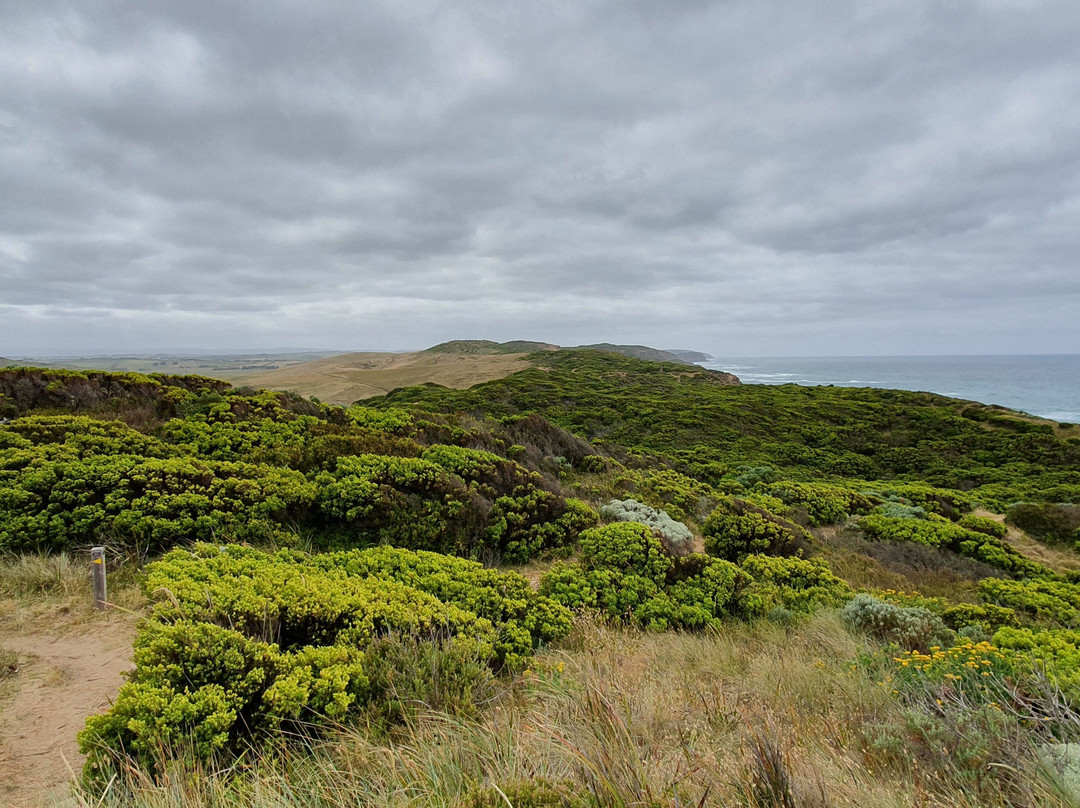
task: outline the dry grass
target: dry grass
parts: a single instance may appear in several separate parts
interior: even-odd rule
[[[99,804],[137,808],[224,806],[384,806],[409,808],[560,805],[617,807],[752,806],[782,808],[926,806],[1069,806],[1030,746],[1005,733],[990,738],[992,748],[973,776],[969,763],[947,746],[928,746],[927,713],[916,716],[870,676],[851,665],[858,648],[835,614],[826,612],[789,631],[769,624],[730,626],[719,632],[700,634],[638,634],[581,621],[563,648],[540,655],[535,668],[507,685],[506,693],[477,721],[429,713],[385,736],[345,728],[310,748],[263,755],[242,772],[175,766],[158,783],[134,773],[134,792],[110,791]],[[541,781],[555,785],[568,801],[540,801],[523,786]]]
[[[276,370],[231,376],[234,382],[258,387],[293,390],[307,396],[315,396],[329,403],[347,405],[357,400],[383,395],[395,388],[422,384],[430,382],[453,388],[466,388],[479,383],[501,378],[530,366],[522,360],[525,354],[431,354],[422,351],[410,353],[351,353],[294,365]]]
[[[55,629],[59,625],[77,625],[87,621],[100,620],[104,616],[94,610],[88,556],[62,553],[54,555],[28,555],[0,557],[0,631],[25,632],[41,628]],[[110,559],[108,601],[124,612],[141,611],[146,603],[135,581],[138,564],[122,559]]]
[[[977,599],[978,581],[984,578],[1000,576],[1000,571],[990,566],[947,551],[910,542],[871,542],[858,531],[829,527],[813,531],[818,540],[817,548],[835,573],[856,589],[891,589],[920,592],[925,595],[944,597],[958,601],[971,601]]]

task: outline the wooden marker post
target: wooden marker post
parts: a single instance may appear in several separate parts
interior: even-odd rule
[[[100,546],[91,549],[91,573],[95,606],[99,610],[105,609],[107,596],[106,583],[105,548]]]

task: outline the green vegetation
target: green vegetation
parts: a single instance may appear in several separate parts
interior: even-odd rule
[[[704,523],[705,548],[710,554],[733,561],[740,561],[750,553],[763,553],[773,555],[790,555],[798,549],[801,541],[809,540],[809,536],[803,529],[746,500],[735,497],[725,497]]]
[[[238,756],[250,745],[279,732],[305,733],[365,707],[385,712],[400,696],[367,674],[371,654],[387,657],[389,640],[438,649],[445,675],[459,677],[452,685],[466,695],[482,676],[483,666],[522,668],[538,645],[566,635],[571,626],[570,612],[531,590],[526,581],[514,573],[499,574],[476,563],[432,553],[414,553],[387,547],[310,557],[290,550],[267,553],[243,547],[199,544],[190,551],[175,550],[148,566],[144,585],[147,595],[160,599],[136,642],[135,671],[109,712],[91,719],[79,740],[88,757],[88,776],[105,778],[128,760],[152,769],[164,749],[208,759],[225,754]],[[458,707],[471,707],[467,699],[458,698]]]
[[[995,415],[991,408],[930,394],[891,390],[784,386],[731,386],[723,374],[684,365],[648,362],[591,351],[562,351],[532,357],[540,365],[463,391],[424,386],[396,391],[372,406],[411,406],[428,411],[467,412],[500,418],[534,412],[603,446],[612,443],[637,451],[662,454],[674,459],[677,469],[709,484],[738,479],[746,466],[774,468],[793,481],[815,481],[824,476],[842,480],[898,480],[957,491],[952,496],[976,498],[999,513],[1015,501],[1068,502],[1080,499],[1080,438],[1055,436],[1051,425]]]
[[[613,499],[600,509],[599,516],[607,521],[623,521],[636,522],[650,527],[664,543],[666,549],[674,555],[680,556],[689,552],[692,548],[694,536],[691,530],[684,524],[675,520],[664,509],[656,509],[632,499],[621,500]]]
[[[317,793],[310,804],[330,805],[352,790],[378,804],[613,806],[693,804],[809,804],[818,775],[826,804],[948,804],[962,793],[971,805],[1055,804],[1055,780],[1038,750],[1047,743],[1080,741],[1080,580],[1074,518],[1080,496],[1080,438],[1061,438],[1051,425],[939,396],[883,390],[741,386],[713,371],[592,350],[532,350],[530,369],[462,391],[431,386],[399,390],[367,406],[335,407],[287,394],[236,388],[206,378],[0,369],[0,504],[0,551],[11,556],[0,579],[0,598],[36,598],[67,585],[72,559],[94,543],[134,559],[149,606],[135,645],[135,669],[108,712],[91,718],[79,739],[87,755],[86,800],[128,804],[172,786],[184,805],[287,801],[281,794]],[[811,728],[832,735],[818,746],[786,734]],[[456,344],[432,350],[482,351],[492,346]],[[918,782],[908,802],[888,800]],[[371,760],[387,762],[375,784]],[[730,759],[723,739],[746,755]]]
[[[1051,571],[1026,557],[1000,539],[987,533],[968,529],[935,514],[930,514],[922,518],[898,517],[873,513],[860,519],[860,527],[869,538],[880,541],[909,541],[933,547],[947,549],[967,557],[972,558],[1014,574],[1032,577],[1049,576]]]

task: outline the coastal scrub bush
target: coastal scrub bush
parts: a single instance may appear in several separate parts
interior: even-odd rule
[[[1010,608],[1004,607],[991,603],[974,604],[970,603],[960,603],[946,606],[941,613],[942,620],[950,628],[957,631],[961,631],[965,629],[976,628],[988,636],[993,634],[997,629],[1006,626],[1016,625],[1017,620],[1016,611]]]
[[[986,534],[998,539],[1003,539],[1007,531],[1005,525],[991,518],[977,516],[970,514],[966,514],[959,519],[958,523],[960,527],[973,531]]]
[[[491,622],[497,629],[495,649],[498,660],[515,664],[523,661],[533,648],[564,636],[570,629],[570,614],[566,609],[536,594],[525,578],[516,572],[499,572],[475,562],[431,552],[406,550],[385,546],[312,556],[309,562],[314,568],[340,572],[359,579],[378,578],[394,581],[434,596],[444,603],[453,604]]]
[[[817,526],[841,522],[850,515],[869,513],[874,507],[874,502],[866,496],[852,489],[833,484],[783,481],[768,486],[768,493],[778,498],[787,505],[805,508],[810,525]]]
[[[993,566],[1018,576],[1031,577],[1044,577],[1052,574],[1049,569],[1031,560],[1000,539],[986,533],[970,530],[935,514],[929,514],[926,519],[892,517],[876,512],[860,518],[859,524],[864,534],[872,540],[897,542],[908,541],[948,550]]]
[[[779,606],[793,612],[808,613],[821,606],[839,606],[849,600],[853,594],[849,585],[833,573],[825,559],[785,557],[755,554],[746,557],[739,566],[750,578],[750,582],[740,595],[739,608],[745,616],[760,616]]]
[[[725,497],[706,521],[702,528],[705,539],[705,549],[711,555],[737,562],[754,552],[772,555],[791,555],[797,551],[800,541],[807,538],[805,531],[793,524],[760,507],[736,497]]]
[[[306,641],[329,645],[345,642],[362,643],[388,632],[457,638],[480,650],[480,658],[497,665],[518,665],[537,645],[563,636],[570,628],[569,612],[533,592],[521,575],[490,570],[478,563],[435,553],[383,547],[307,556],[295,551],[264,552],[237,545],[218,546],[199,544],[191,551],[175,550],[147,567],[144,585],[149,595],[160,594],[157,612],[165,618],[180,616],[234,627],[248,635],[289,647]]]
[[[278,645],[252,639],[237,631],[204,622],[179,621],[171,624],[149,622],[136,639],[134,656],[135,668],[107,713],[90,717],[79,737],[80,748],[87,756],[84,772],[91,779],[104,779],[126,757],[147,771],[154,771],[163,754],[208,759],[218,755],[236,758],[253,740],[280,730],[285,722],[339,720],[356,701],[367,696],[367,680],[363,672],[364,653],[353,646],[305,647],[284,653]]]
[[[414,429],[414,416],[406,410],[398,408],[375,408],[357,405],[353,405],[346,409],[347,418],[352,424],[364,428],[392,434],[406,436],[411,434]]]
[[[619,522],[582,532],[580,537],[581,561],[575,564],[557,563],[541,579],[540,592],[574,610],[595,610],[608,617],[656,630],[671,628],[698,628],[708,625],[718,625],[718,620],[736,611],[739,592],[750,580],[735,565],[701,555],[692,555],[674,560],[665,550],[660,540],[648,526],[633,522]]]
[[[1070,628],[1080,625],[1080,585],[1066,581],[1047,580],[1012,581],[992,578],[980,582],[979,587],[982,598],[989,603],[1012,609],[1030,619],[1047,625]]]
[[[881,483],[868,490],[863,490],[863,494],[869,497],[916,506],[928,511],[950,519],[958,518],[963,514],[971,511],[975,506],[971,498],[956,490],[937,487],[921,482],[895,482]]]
[[[612,521],[636,522],[648,526],[658,533],[671,555],[681,555],[688,552],[693,542],[693,533],[682,523],[671,518],[666,511],[654,509],[633,499],[620,500],[614,499],[600,509],[599,517]]]
[[[905,504],[897,501],[885,501],[875,508],[874,513],[891,518],[904,519],[927,519],[930,512],[919,506],[909,504]]]
[[[662,509],[677,522],[690,518],[699,519],[704,517],[715,503],[716,493],[711,487],[702,482],[670,468],[621,468],[612,481],[615,490],[632,494],[634,499],[658,510]]]
[[[907,650],[918,649],[926,652],[932,645],[942,646],[951,644],[954,635],[945,625],[940,617],[927,609],[919,607],[904,607],[885,602],[865,593],[859,593],[841,610],[841,615],[848,625],[883,642],[897,645]]]
[[[1074,705],[1080,707],[1080,629],[1041,629],[1002,627],[993,636],[992,642],[999,647],[1013,652],[1017,657],[1016,666],[1030,673],[1045,673],[1053,683],[1062,690]]]
[[[318,503],[327,531],[337,530],[338,544],[358,545],[383,543],[413,549],[423,549],[463,556],[522,562],[542,553],[563,551],[571,545],[581,529],[595,523],[595,513],[584,503],[564,498],[538,486],[543,480],[515,463],[489,453],[439,445],[427,450],[422,458],[394,457],[367,454],[339,459],[334,470],[317,475]]]
[[[648,526],[632,522],[612,524],[584,531],[579,537],[582,567],[587,570],[613,571],[644,578],[658,585],[663,582],[668,572],[673,566],[673,561],[665,551],[659,539]]]
[[[35,450],[20,456],[5,452],[3,466],[5,470],[22,467],[21,459],[27,462],[50,460],[77,460],[96,455],[135,455],[144,457],[163,458],[180,454],[174,448],[151,436],[141,433],[121,421],[104,421],[81,415],[31,415],[16,419],[0,427],[0,449],[21,448]]]
[[[209,539],[288,543],[295,541],[287,526],[304,516],[316,496],[314,487],[298,472],[272,466],[199,460],[192,458],[142,458],[130,455],[92,455],[83,459],[38,461],[0,481],[0,550],[15,552],[75,549],[107,539],[124,547],[155,551],[184,542]]]
[[[596,525],[598,518],[596,513],[586,502],[573,498],[563,498],[540,488],[521,486],[511,495],[497,498],[488,516],[487,543],[493,555],[509,563],[525,563],[529,559],[548,554],[566,556],[580,531]]]
[[[522,485],[537,485],[543,482],[540,475],[529,471],[512,460],[508,460],[489,452],[449,445],[438,444],[425,449],[422,455],[423,460],[436,464],[448,473],[456,475],[478,490],[483,495],[493,499],[498,496],[510,494]]]
[[[175,550],[148,566],[143,587],[157,602],[135,642],[135,669],[107,713],[90,718],[79,739],[87,758],[86,776],[101,779],[132,761],[151,773],[169,755],[229,761],[278,733],[306,734],[363,713],[386,722],[410,713],[409,694],[456,711],[469,712],[474,689],[485,687],[493,672],[509,667],[521,669],[539,644],[563,636],[571,629],[569,611],[532,590],[521,576],[496,572],[462,559],[386,547],[311,557],[288,549],[269,553],[245,547],[198,544],[191,551]]]
[[[182,452],[208,459],[266,463],[293,468],[306,473],[332,469],[337,458],[348,455],[379,454],[411,457],[420,454],[421,449],[413,440],[379,430],[352,425],[333,424],[310,415],[300,415],[291,420],[253,419],[238,421],[209,421],[194,417],[170,420],[157,429],[155,434]]]

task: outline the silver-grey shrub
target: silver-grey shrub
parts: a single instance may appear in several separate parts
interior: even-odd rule
[[[675,555],[681,555],[690,551],[694,537],[692,532],[682,523],[674,519],[664,510],[658,510],[632,499],[620,500],[614,499],[600,509],[601,518],[612,521],[634,522],[646,525],[658,533],[669,551]]]
[[[954,636],[938,615],[922,607],[904,607],[882,601],[868,594],[862,593],[855,596],[840,612],[847,625],[886,643],[894,643],[906,649],[926,651],[931,645],[948,645]]]

